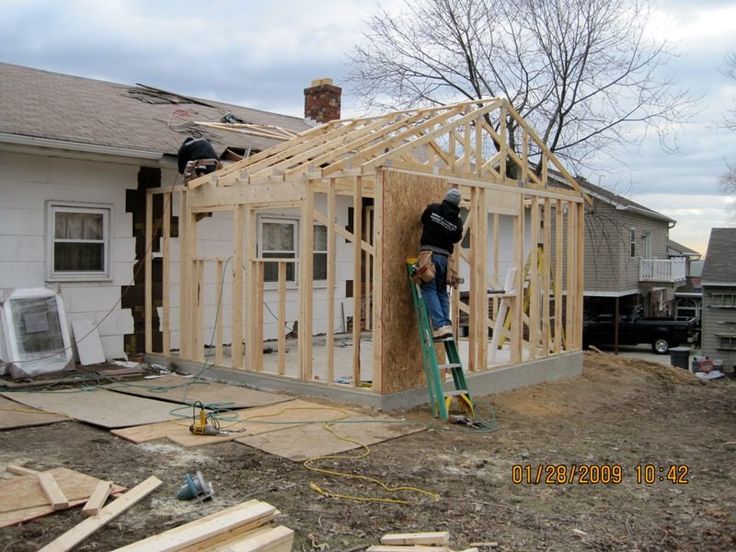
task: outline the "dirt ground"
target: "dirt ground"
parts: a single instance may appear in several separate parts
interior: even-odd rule
[[[166,442],[136,445],[114,437],[108,432],[73,421],[0,433],[0,465],[23,463],[38,470],[64,466],[131,487],[152,474],[165,482],[158,490],[82,543],[76,551],[109,550],[251,498],[267,501],[282,511],[278,521],[296,531],[295,551],[361,552],[387,532],[450,530],[453,548],[461,549],[477,542],[480,551],[577,550],[697,551],[736,550],[736,490],[734,467],[736,456],[736,382],[732,380],[703,383],[681,370],[647,362],[587,352],[583,374],[578,378],[540,385],[476,400],[487,418],[494,409],[498,430],[484,433],[436,423],[422,408],[399,414],[426,425],[426,431],[370,447],[370,455],[360,460],[324,461],[321,465],[383,479],[389,485],[413,486],[438,492],[439,499],[413,492],[389,493],[364,480],[331,477],[307,471],[302,465],[232,442],[187,450]],[[0,552],[34,551],[79,522],[82,515],[77,508],[0,530]],[[185,474],[199,470],[215,485],[215,500],[200,505],[176,500],[176,492]],[[566,480],[571,466],[620,466],[621,483],[595,484],[596,472],[607,478],[616,468],[580,468],[592,478],[588,485],[579,470],[572,483],[547,484],[547,465],[568,465]],[[410,504],[363,502],[321,496],[310,489],[310,481],[335,494],[405,498]],[[657,466],[654,484],[638,483],[635,466],[647,464]],[[666,467],[679,465],[677,476],[686,475],[687,481],[668,482]],[[534,480],[541,465],[541,483],[526,483],[527,478]],[[513,475],[524,481],[515,485]]]

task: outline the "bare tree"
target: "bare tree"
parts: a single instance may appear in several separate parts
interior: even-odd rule
[[[728,164],[728,171],[721,176],[720,181],[722,191],[728,195],[736,195],[736,165],[732,164]],[[732,79],[736,81],[736,53],[731,53],[726,55],[724,69],[724,74]],[[723,121],[723,126],[728,129],[736,131],[736,105],[728,110],[728,114]],[[732,204],[733,207],[736,211],[736,204]]]
[[[351,80],[367,106],[400,108],[493,96],[508,98],[519,113],[531,123],[551,150],[572,163],[584,163],[587,157],[613,144],[643,138],[649,132],[656,132],[662,140],[687,114],[692,101],[687,90],[678,89],[669,78],[660,77],[661,68],[671,58],[663,43],[646,38],[649,11],[645,0],[405,0],[400,12],[392,13],[382,8],[368,20],[364,40],[353,52],[354,69]],[[513,121],[508,121],[509,144],[515,146]]]

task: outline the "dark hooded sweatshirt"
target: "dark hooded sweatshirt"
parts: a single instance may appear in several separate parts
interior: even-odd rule
[[[420,249],[427,250],[450,256],[453,251],[453,244],[458,242],[462,237],[463,225],[459,215],[459,207],[453,203],[444,201],[440,204],[430,204],[423,213],[421,219],[423,226],[423,231],[420,243]]]

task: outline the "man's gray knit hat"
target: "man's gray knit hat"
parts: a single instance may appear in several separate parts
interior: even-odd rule
[[[460,191],[455,188],[451,188],[453,189],[448,190],[443,200],[455,205],[459,205],[462,196]]]

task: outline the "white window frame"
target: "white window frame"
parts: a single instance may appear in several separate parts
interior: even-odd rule
[[[294,230],[294,258],[298,258],[298,253],[300,241],[300,219],[295,217],[272,215],[263,215],[258,217],[257,242],[257,254],[259,258],[266,259],[264,256],[263,237],[264,236],[263,227],[264,223],[281,224],[288,224],[293,226]],[[294,280],[287,279],[286,282],[287,287],[292,288],[298,287],[299,277],[299,262],[294,262]],[[277,281],[264,281],[264,285],[265,289],[275,289],[279,286]],[[314,279],[313,284],[317,287],[322,287],[326,286],[327,279]],[[327,255],[327,249],[319,250],[314,249],[313,256],[317,253]],[[312,232],[316,226],[325,226],[314,222]]]
[[[111,235],[113,206],[109,204],[94,204],[79,202],[53,201],[46,201],[46,280],[52,282],[97,281],[112,281],[111,267],[112,251],[112,242]],[[85,213],[101,214],[103,218],[103,239],[90,241],[82,240],[68,240],[77,243],[103,243],[103,271],[55,271],[54,266],[54,244],[58,241],[55,237],[55,214],[58,212]]]
[[[634,227],[630,227],[629,232],[630,232],[629,241],[629,258],[637,258],[636,230]]]

